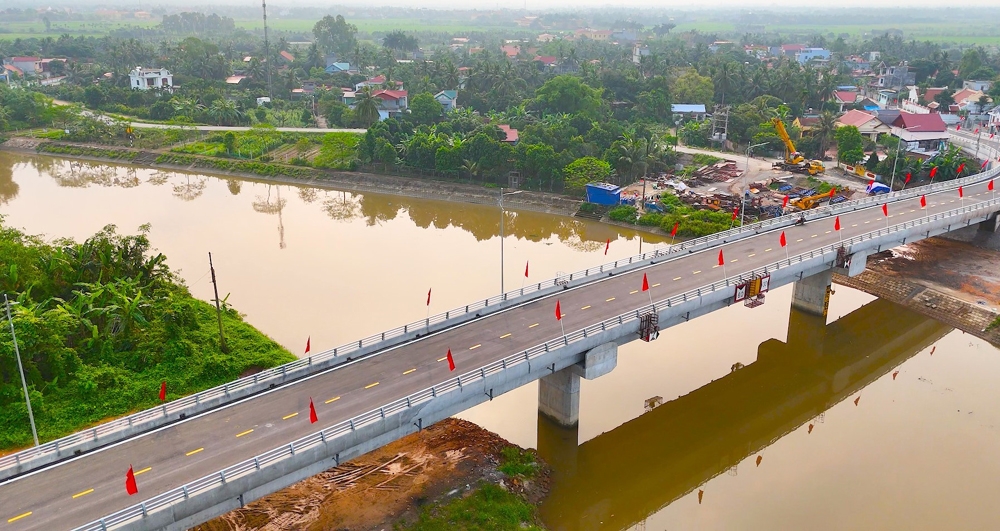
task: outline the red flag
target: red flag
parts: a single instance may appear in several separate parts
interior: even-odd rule
[[[561,320],[562,317],[561,312],[560,306],[560,302],[558,299],[556,304],[555,311],[555,315],[557,320]]]
[[[310,414],[310,423],[315,423],[318,421],[318,417],[316,412],[312,398],[310,396],[310,402],[309,406]]]
[[[428,307],[431,301],[431,296],[432,288],[429,288],[427,296],[426,306],[427,305]]]
[[[883,204],[882,207],[882,209],[884,216],[888,217],[887,204]]]
[[[979,128],[977,127],[976,129],[975,127],[974,134],[978,134],[979,132]]]
[[[807,434],[808,432],[810,435],[814,428],[814,425],[810,423],[808,426],[808,430]]]
[[[530,262],[526,261],[526,265],[524,274],[525,278],[528,278],[529,274],[529,263]]]
[[[718,257],[718,265],[720,266],[724,266],[724,258],[723,251],[724,250],[720,249]]]
[[[449,348],[446,355],[449,367],[449,371],[454,371],[456,367],[452,354],[451,350]]]
[[[958,124],[956,126],[956,131],[960,131],[961,130],[961,126],[962,125]]]
[[[981,170],[984,170],[989,162],[990,161],[986,160],[981,164]]]
[[[935,166],[936,167],[932,167],[930,171],[930,178],[933,179],[937,172],[937,167]]]
[[[789,200],[789,196],[785,195],[783,198],[782,206],[783,210],[786,206],[787,207]]]
[[[311,348],[311,336],[308,336],[307,339],[307,343],[305,349],[305,353],[309,353]]]
[[[138,493],[138,490],[136,481],[132,466],[130,465],[126,475],[125,487],[128,494],[130,496]]]
[[[603,253],[607,256],[610,245],[610,239],[611,238],[607,239],[605,253]]]
[[[906,177],[904,184],[908,184],[910,181],[912,176],[910,172],[907,172]]]
[[[675,222],[675,223],[671,231],[671,234],[672,238],[675,237],[678,230],[679,224],[679,222]]]
[[[161,385],[159,395],[159,400],[163,402],[166,398],[166,382],[164,379],[161,383]]]
[[[992,191],[994,190],[994,183],[992,179],[991,179],[988,184],[987,190]]]
[[[836,190],[835,188],[831,188],[829,193],[829,197],[832,198],[833,198],[836,192]]]
[[[834,226],[835,231],[840,231],[841,229],[840,221],[838,215],[835,219],[835,228]]]
[[[920,202],[921,208],[925,208],[926,206],[926,199],[924,195],[922,195],[920,199]]]
[[[860,396],[859,396],[854,400],[854,404],[857,406],[859,402],[860,398]]]
[[[960,198],[964,197],[963,196],[963,188],[964,187],[960,186],[958,188],[958,193]]]
[[[965,167],[965,163],[963,161],[958,167],[956,172],[957,176],[959,174],[963,171]]]
[[[868,186],[870,187],[875,183],[875,179],[874,178],[869,181]]]
[[[996,133],[991,133],[989,138],[992,139],[994,138],[995,134]]]
[[[780,243],[781,247],[785,247],[787,244],[785,233],[786,232],[782,231],[780,237]]]
[[[735,208],[732,214],[732,220],[735,221],[738,215],[739,208]]]
[[[644,272],[642,287],[642,291],[648,291],[649,289],[649,284],[647,278],[647,276]]]

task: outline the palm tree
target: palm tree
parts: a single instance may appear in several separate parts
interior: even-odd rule
[[[824,157],[827,149],[832,143],[836,129],[836,118],[831,112],[823,112],[819,117],[813,131],[813,136],[817,141],[820,158]]]
[[[214,101],[208,109],[207,113],[209,118],[218,125],[233,125],[239,122],[243,114],[237,107],[235,103],[224,98],[221,98]]]
[[[379,119],[379,109],[381,106],[381,99],[374,96],[370,86],[365,86],[361,92],[357,93],[355,100],[356,104],[354,109],[356,118],[363,124],[368,127]]]

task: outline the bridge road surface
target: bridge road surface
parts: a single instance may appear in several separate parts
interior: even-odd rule
[[[445,380],[561,335],[555,312],[556,299],[560,301],[566,331],[573,331],[649,303],[649,296],[641,290],[643,272],[647,274],[655,301],[723,279],[723,268],[719,267],[717,247],[682,256],[627,274],[621,274],[539,299],[332,369],[309,378],[160,429],[0,484],[0,531],[72,529],[272,449]],[[730,277],[785,258],[780,243],[778,229],[722,246]],[[838,242],[832,216],[785,229],[790,256]],[[839,216],[844,239],[887,226],[880,205]],[[917,198],[889,204],[889,224],[901,223],[924,215]],[[959,207],[962,203],[955,188],[927,195],[928,212],[934,213]],[[965,201],[970,204],[991,198],[985,182],[965,187]],[[140,493],[130,497],[124,490],[125,473],[133,465]],[[312,396],[320,421],[309,423],[308,404]],[[450,374],[445,357],[451,348],[458,369]]]

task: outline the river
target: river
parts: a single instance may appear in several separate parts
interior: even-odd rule
[[[552,494],[540,507],[545,524],[553,530],[634,529],[984,529],[1000,523],[1000,411],[1000,387],[995,385],[1000,359],[991,345],[853,289],[837,285],[827,324],[789,311],[791,288],[787,286],[769,293],[765,305],[752,309],[736,305],[665,331],[654,343],[633,342],[620,348],[618,366],[611,374],[582,384],[579,429],[560,429],[537,417],[537,385],[525,386],[460,415],[520,445],[534,447],[553,465]],[[500,286],[500,212],[496,207],[334,191],[0,152],[0,211],[7,225],[45,236],[83,239],[111,223],[126,233],[150,223],[149,237],[198,298],[212,299],[207,253],[212,252],[220,293],[255,326],[301,356],[308,337],[315,352],[498,293]],[[638,253],[660,243],[633,232],[588,220],[509,210],[504,222],[504,281],[507,289]]]

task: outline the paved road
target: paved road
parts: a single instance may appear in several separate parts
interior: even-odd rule
[[[557,296],[549,296],[335,369],[269,393],[192,419],[0,485],[0,522],[7,518],[6,529],[69,529],[88,522],[281,445],[444,380],[457,373],[448,373],[445,354],[450,348],[461,373],[559,336],[560,327],[553,314]],[[647,304],[648,296],[640,291],[643,273],[648,274],[652,297],[657,300],[723,279],[723,271],[734,275],[784,258],[777,232],[769,232],[725,246],[726,268],[717,266],[718,249],[682,256],[636,272],[616,276],[558,294],[567,330],[574,330]],[[845,238],[922,216],[918,198],[889,205],[890,220],[884,219],[879,206],[840,216]],[[788,252],[793,255],[839,241],[830,218],[787,229]],[[927,196],[929,213],[958,207],[961,203],[954,189]],[[139,495],[128,497],[124,491],[124,475],[130,464],[137,472]],[[985,183],[965,188],[966,202],[973,203],[989,198]],[[308,421],[308,398],[314,398],[320,422],[312,426]]]

